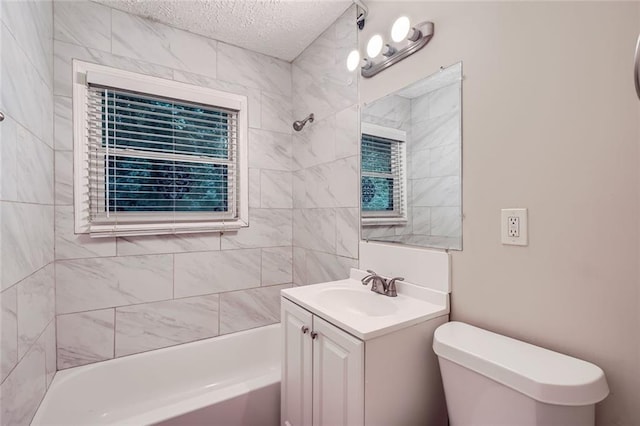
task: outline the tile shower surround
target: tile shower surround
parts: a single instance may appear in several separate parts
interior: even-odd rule
[[[279,292],[294,282],[294,267],[309,280],[297,280],[298,284],[346,276],[349,267],[356,265],[358,236],[356,86],[342,84],[349,76],[335,74],[338,67],[326,42],[339,41],[341,52],[356,46],[353,7],[292,64],[186,32],[90,2],[54,2],[55,199],[55,242],[58,369],[66,368],[279,322]],[[249,101],[249,189],[250,227],[236,232],[137,237],[97,238],[73,234],[73,181],[71,113],[71,62],[73,58],[245,95]],[[318,120],[292,137],[292,99],[300,98],[307,104],[295,106],[297,111],[314,111]],[[309,71],[316,53],[331,55],[330,68]],[[346,180],[355,183],[352,187],[343,185]]]
[[[0,309],[0,416],[2,424],[25,425],[30,422],[56,371],[54,272],[54,188],[53,184],[54,166],[53,135],[52,18],[53,14],[51,2],[4,2],[0,3],[0,56],[0,69],[2,84],[0,102],[5,118],[0,127],[1,138],[0,151],[0,254],[1,258]]]

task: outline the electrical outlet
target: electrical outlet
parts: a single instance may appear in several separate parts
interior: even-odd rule
[[[528,245],[527,213],[527,208],[519,208],[515,209],[501,209],[501,236],[502,244],[509,245],[519,245],[524,246]]]
[[[510,216],[507,218],[508,226],[508,236],[511,237],[518,237],[520,236],[519,227],[519,217],[517,216]]]

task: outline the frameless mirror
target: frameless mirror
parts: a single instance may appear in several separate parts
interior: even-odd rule
[[[461,155],[461,125],[462,63],[457,63],[389,95],[365,105],[361,112],[361,234],[364,240],[390,242],[425,247],[462,250]]]

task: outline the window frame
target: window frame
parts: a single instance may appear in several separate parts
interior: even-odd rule
[[[363,226],[396,225],[403,225],[408,222],[407,211],[407,172],[406,149],[407,136],[405,131],[389,127],[364,122],[361,123],[360,140],[360,151],[362,151],[362,136],[367,135],[392,140],[398,142],[400,169],[397,173],[397,177],[394,177],[394,192],[396,188],[396,181],[401,185],[400,189],[401,197],[400,209],[391,211],[364,211],[362,208],[362,176],[363,172],[361,167],[360,191],[361,219]]]
[[[248,101],[246,96],[217,90],[86,62],[74,59],[72,64],[73,74],[72,105],[73,115],[74,181],[74,233],[79,234],[89,234],[93,237],[106,236],[155,235],[235,230],[249,226],[248,191],[248,120],[247,111]],[[237,136],[236,141],[237,169],[235,179],[238,206],[235,217],[213,219],[181,212],[151,212],[139,215],[141,221],[133,223],[91,223],[89,216],[90,203],[88,187],[89,171],[86,165],[89,158],[89,144],[87,124],[87,99],[89,88],[89,83],[161,97],[237,111]],[[147,220],[153,216],[159,217],[157,222]],[[175,220],[178,215],[185,217],[180,220]]]

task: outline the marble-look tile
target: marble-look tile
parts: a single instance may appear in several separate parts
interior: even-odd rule
[[[254,168],[277,170],[288,171],[292,171],[292,136],[288,134],[255,129],[249,129],[249,167]]]
[[[144,61],[216,78],[217,41],[165,25],[154,21],[117,10],[112,10],[112,46],[111,50],[113,54]]]
[[[395,236],[395,231],[396,225],[367,225],[362,227],[362,239],[366,241],[373,240],[373,241],[378,240],[381,238],[391,237]]]
[[[235,232],[226,232],[222,237],[222,250],[241,248],[253,248],[291,245],[292,239],[292,209],[249,209],[249,218],[250,224],[248,228],[242,228]]]
[[[368,225],[363,227],[362,232],[362,239],[366,241],[370,240],[373,241],[378,241],[388,239],[386,238],[393,239],[396,235],[396,231],[397,225]]]
[[[45,355],[39,346],[35,345],[18,364],[7,378],[0,386],[0,416],[3,425],[16,425],[25,426],[29,425],[46,391]]]
[[[131,58],[115,55],[109,53],[72,44],[58,41],[54,41],[54,94],[67,97],[72,97],[72,59],[77,59],[85,61],[152,76],[169,79],[173,79],[173,70],[167,67]]]
[[[87,312],[57,316],[57,369],[63,369],[114,358],[114,309],[104,309]]]
[[[280,316],[280,290],[291,287],[291,284],[280,285],[248,290],[225,293],[220,295],[220,334],[225,334],[271,324],[279,322]]]
[[[409,156],[408,160],[409,168],[407,175],[409,179],[417,179],[426,178],[431,176],[430,172],[431,158],[431,150],[427,149],[422,150],[412,150],[412,152],[407,154]]]
[[[302,120],[306,115],[302,112],[298,112],[304,116],[298,117],[292,116],[291,101],[291,96],[272,93],[263,91],[261,101],[261,129],[290,134],[292,133],[292,123],[296,120]]]
[[[413,207],[410,211],[412,217],[413,227],[413,234],[430,235],[431,233],[431,208],[427,207]]]
[[[459,206],[461,202],[460,180],[460,176],[450,176],[448,177],[442,177],[419,179],[413,181],[413,206],[427,207],[436,206]]]
[[[247,96],[248,100],[248,122],[250,128],[262,128],[262,113],[261,100],[262,94],[260,89],[253,88],[240,85],[197,74],[187,72],[179,70],[173,70],[173,78],[174,80],[222,91]]]
[[[431,75],[424,79],[418,81],[401,90],[397,93],[401,96],[409,98],[418,98],[428,94],[434,91],[453,84],[460,84],[462,76],[462,63],[458,62]]]
[[[356,207],[359,205],[358,158],[355,156],[341,159],[328,163],[312,167],[307,169],[305,174],[306,196],[305,207],[310,208],[343,207]]]
[[[61,96],[54,96],[54,146],[55,150],[60,150],[73,151],[72,111],[72,98]]]
[[[293,254],[291,246],[286,247],[275,247],[262,249],[262,263],[261,272],[262,278],[261,282],[262,286],[267,286],[276,284],[291,283],[292,281],[292,272]]]
[[[116,256],[116,239],[112,237],[91,238],[89,234],[74,234],[74,206],[56,206],[55,211],[55,256],[56,260],[95,257]]]
[[[7,113],[5,113],[5,118],[0,127],[0,135],[1,139],[0,150],[0,199],[7,201],[18,201],[18,184],[19,180],[18,176],[19,170],[18,171],[17,146],[17,138],[19,124]]]
[[[308,284],[312,284],[343,279],[349,277],[350,268],[356,268],[358,265],[358,260],[315,251],[309,249],[306,253],[306,269]]]
[[[1,230],[2,239],[0,240],[1,248],[0,253],[2,264],[2,290],[23,279],[53,260],[54,250],[54,238],[53,234],[54,222],[54,215],[53,206],[4,202],[0,202]]]
[[[3,65],[0,71],[0,79],[3,85],[0,94],[0,102],[4,111],[10,113],[14,120],[30,130],[38,139],[51,146],[53,145],[53,98],[50,87],[45,82],[24,52],[18,47],[18,43],[4,25],[0,25],[0,36],[2,40],[2,49],[0,53],[0,60]],[[27,94],[38,94],[34,96]]]
[[[335,124],[336,128],[335,135],[335,159],[358,155],[360,138],[358,132],[358,127],[359,117],[357,104],[339,112],[335,116]]]
[[[448,115],[452,113],[459,113],[461,106],[461,88],[459,84],[453,84],[434,91],[428,94],[429,104],[429,117],[434,118],[443,115]]]
[[[247,250],[228,250],[216,252],[187,253],[175,255],[175,297],[185,297],[202,295],[260,286],[260,275],[261,251],[257,248]]]
[[[218,335],[218,295],[195,297],[116,308],[115,337],[115,357],[152,350],[211,337]]]
[[[443,115],[424,121],[413,123],[411,131],[411,138],[412,148],[414,151],[423,150],[446,144],[458,143],[461,139],[461,118],[459,112],[452,113]]]
[[[199,251],[211,251],[220,250],[220,233],[190,233],[188,234],[125,237],[121,237],[117,239],[117,256],[129,255],[148,254],[177,253]]]
[[[327,37],[319,37],[308,49],[307,54],[300,55],[293,63],[292,70],[294,111],[313,111],[318,121],[357,103],[357,76],[353,73],[349,73],[344,65],[346,57],[345,53],[358,47],[356,42],[350,49],[344,45],[336,50],[336,46],[328,46],[331,48],[326,50]],[[332,30],[328,29],[325,35]],[[318,46],[319,42],[323,46]]]
[[[46,385],[48,389],[57,371],[57,356],[56,333],[56,321],[54,317],[52,319],[43,333],[40,337],[38,344],[40,345],[45,356]]]
[[[74,160],[73,151],[55,151],[55,204],[58,206],[73,206],[73,162]]]
[[[390,95],[381,99],[372,102],[363,107],[362,112],[362,121],[365,122],[406,131],[408,130],[411,124],[411,100],[395,95]]]
[[[461,228],[461,221],[460,207],[431,207],[431,235],[435,236],[454,237],[460,237],[462,229]]]
[[[218,43],[218,68],[217,77],[221,80],[227,81],[276,93],[285,96],[291,96],[291,64],[282,60],[223,43]]]
[[[292,173],[285,171],[262,170],[260,183],[261,199],[260,206],[263,208],[293,208],[292,181]]]
[[[293,202],[293,208],[305,208],[306,199],[305,170],[301,169],[294,172],[292,177],[293,181],[292,184],[293,190],[292,194]]]
[[[11,370],[16,365],[18,358],[18,347],[17,343],[18,339],[17,335],[18,331],[17,326],[17,285],[0,293],[0,315],[1,319],[0,328],[0,383],[5,379]]]
[[[56,266],[56,305],[58,314],[83,311],[170,299],[173,294],[173,266],[172,255],[148,255],[110,258],[97,258],[57,261]]]
[[[249,174],[248,181],[249,187],[249,208],[260,208],[261,198],[261,190],[260,186],[261,180],[261,169],[250,168],[248,172]]]
[[[335,160],[336,119],[334,114],[324,119],[318,119],[296,134],[296,142],[293,146],[293,157],[296,170],[306,168],[325,163]]]
[[[412,99],[411,100],[411,123],[414,124],[428,119],[431,117],[429,113],[429,94],[425,94]]]
[[[434,177],[443,176],[459,176],[461,171],[461,149],[459,143],[453,143],[435,147],[430,150],[431,152],[429,162],[430,176]]]
[[[53,318],[55,314],[55,300],[54,267],[52,263],[41,269],[17,284],[17,310],[18,332],[18,357],[21,358],[32,346]]]
[[[306,249],[299,247],[293,247],[293,283],[298,286],[307,284],[306,271]]]
[[[338,208],[336,211],[336,254],[347,257],[358,258],[359,234],[360,223],[359,218],[359,208]]]
[[[17,126],[17,158],[18,200],[24,202],[44,204],[53,204],[53,188],[54,154],[52,148],[39,140],[22,126]]]
[[[294,246],[331,253],[336,253],[336,213],[334,209],[296,209],[293,214],[294,218],[293,228],[294,230],[294,237],[293,242]]]
[[[49,1],[4,1],[0,3],[2,21],[13,35],[19,47],[29,59],[40,76],[48,87],[52,88],[51,59],[54,50],[51,44],[53,29],[53,2]]]
[[[104,51],[111,51],[111,8],[91,1],[60,1],[55,3],[54,12],[54,38],[57,40],[84,46]]]

